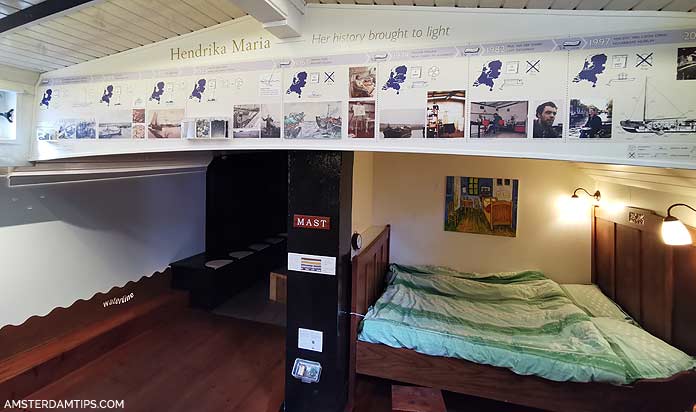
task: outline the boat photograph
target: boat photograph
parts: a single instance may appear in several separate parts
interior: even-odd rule
[[[641,115],[639,119],[632,116],[630,119],[620,121],[621,128],[626,132],[631,133],[643,133],[660,135],[676,133],[683,133],[687,134],[696,133],[696,108],[684,112],[674,104],[658,89],[649,85],[649,79],[646,77],[644,82],[642,95],[636,103],[635,111],[641,110]],[[650,115],[648,104],[650,102],[653,108],[658,107],[662,112],[657,116]],[[648,94],[650,90],[652,97],[648,101]]]

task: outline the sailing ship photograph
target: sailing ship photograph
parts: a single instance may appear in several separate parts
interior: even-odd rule
[[[696,80],[696,47],[688,47],[684,48],[678,48],[677,55],[677,80]]]
[[[342,135],[342,102],[334,102],[289,103],[285,104],[284,130],[285,138],[292,139],[340,139]]]
[[[172,138],[181,139],[181,123],[184,117],[184,109],[165,109],[163,110],[154,110],[150,111],[150,120],[148,126],[148,138]]]
[[[133,112],[128,110],[118,110],[116,111],[112,111],[104,112],[100,117],[97,131],[99,139],[128,139],[132,138],[132,124]]]
[[[632,114],[625,114],[627,118],[619,122],[623,131],[634,134],[651,134],[655,135],[676,134],[696,134],[696,102],[692,100],[686,103],[691,105],[691,108],[676,104],[657,87],[650,83],[650,79],[646,77],[642,86],[642,94],[636,98]]]

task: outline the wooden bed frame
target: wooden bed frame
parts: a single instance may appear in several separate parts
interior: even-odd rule
[[[425,355],[411,350],[364,342],[356,340],[361,316],[353,315],[351,319],[348,411],[352,411],[356,374],[367,375],[553,411],[613,411],[691,411],[696,401],[696,371],[686,371],[667,379],[644,380],[622,386],[600,383],[555,382],[538,377],[517,375],[508,369],[474,363],[459,359]],[[648,211],[630,208],[620,216],[610,216],[597,209],[592,221],[592,279],[606,294],[617,302],[648,331],[692,355],[696,353],[696,247],[669,247],[664,245],[657,235],[661,218]],[[390,226],[386,226],[379,236],[354,257],[352,263],[352,312],[364,315],[384,291],[389,259]]]

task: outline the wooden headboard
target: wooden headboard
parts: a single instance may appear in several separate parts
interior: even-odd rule
[[[388,270],[389,256],[390,226],[386,225],[381,231],[373,240],[356,255],[352,258],[352,289],[351,312],[363,315],[367,312],[368,308],[380,297],[384,290],[385,286],[385,276]]]
[[[662,242],[659,234],[662,217],[648,210],[628,207],[619,213],[611,213],[600,207],[595,207],[592,229],[592,281],[608,296],[616,302],[648,331],[654,335],[692,355],[696,355],[696,246],[668,246]]]
[[[358,328],[362,317],[381,295],[386,287],[385,277],[388,270],[389,260],[390,226],[386,225],[373,240],[352,258],[352,275],[350,337],[349,370],[349,397],[347,410],[352,410],[354,399],[356,379],[356,344],[358,333]]]

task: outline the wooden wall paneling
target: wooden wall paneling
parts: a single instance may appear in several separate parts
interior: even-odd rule
[[[28,28],[5,35],[5,37],[18,43],[24,44],[24,49],[29,49],[36,53],[43,54],[43,51],[46,50],[61,54],[63,60],[75,59],[88,60],[104,56],[103,54],[80,48],[79,52],[73,49],[75,46],[68,43],[37,32],[33,32]]]
[[[77,49],[84,51],[89,51],[91,56],[102,57],[114,53],[113,49],[105,47],[89,39],[83,39],[45,25],[37,24],[29,27],[23,33],[29,37],[33,37],[46,43],[56,44],[62,47],[67,47],[71,50]]]
[[[199,24],[203,25],[205,27],[209,27],[217,24],[217,21],[200,12],[200,11],[186,2],[182,1],[169,2],[165,1],[168,5],[179,13],[187,16]]]
[[[594,207],[592,211],[591,232],[591,281],[593,284],[597,284],[597,255],[598,251],[597,246],[597,227],[596,207]]]
[[[615,223],[601,219],[596,219],[596,234],[595,238],[596,246],[596,260],[595,264],[596,276],[596,283],[605,294],[614,300],[615,296],[614,290],[615,266]]]
[[[674,290],[674,302],[672,336],[672,344],[677,347],[692,355],[696,355],[696,248],[689,246],[681,246],[679,247],[674,247],[674,270],[673,274]]]
[[[621,225],[616,225],[615,239],[616,243],[615,250],[615,278],[614,291],[615,301],[635,319],[640,323],[642,319],[641,316],[641,232],[636,229]]]
[[[657,233],[645,231],[642,232],[641,275],[641,325],[652,334],[668,342],[671,340],[673,297],[673,281],[672,248],[664,244]]]
[[[170,30],[180,35],[189,33],[195,30],[192,26],[183,23],[188,19],[175,19],[172,15],[173,11],[168,8],[159,8],[151,0],[146,3],[140,3],[134,0],[111,0],[110,3],[138,14],[142,16],[146,16],[147,19],[158,25],[167,27]]]
[[[168,269],[161,273],[157,272],[149,277],[143,277],[137,282],[130,281],[122,287],[115,287],[106,293],[98,293],[87,300],[79,300],[66,308],[58,307],[45,316],[33,316],[20,325],[8,325],[0,328],[0,361],[18,353],[26,350],[93,324],[99,323],[116,315],[127,311],[134,306],[170,291],[171,277],[171,271]],[[104,306],[103,302],[116,298],[130,295],[132,292],[134,297],[122,304]]]
[[[186,27],[192,31],[196,31],[206,27],[188,16],[188,15],[177,10],[166,0],[131,0],[140,4],[141,6],[153,8],[169,19],[177,22],[177,23]]]
[[[116,19],[118,21],[124,21],[136,27],[141,31],[151,32],[164,38],[176,37],[179,33],[174,31],[167,25],[158,24],[149,19],[150,15],[138,15],[135,11],[127,9],[112,3],[113,2],[105,2],[92,7],[112,19]]]
[[[63,23],[65,20],[54,19],[56,20],[48,20],[44,21],[39,24],[32,26],[34,28],[39,27],[48,28],[82,40],[91,42],[92,44],[100,46],[102,50],[108,54],[112,54],[129,49],[113,41],[107,41],[98,36],[103,33],[96,31],[92,31],[84,26],[77,27],[71,26],[67,26]]]
[[[70,15],[53,18],[51,21],[58,23],[66,27],[70,27],[85,33],[91,38],[95,38],[99,39],[103,42],[107,42],[111,44],[111,47],[120,51],[124,51],[131,48],[135,48],[143,45],[134,41],[134,40],[115,33],[110,32],[96,25],[87,23],[74,18]],[[44,25],[46,22],[42,22]]]
[[[124,30],[147,40],[147,43],[160,41],[166,39],[166,32],[157,27],[142,27],[134,22],[127,20],[123,17],[117,16],[96,6],[82,9],[75,15],[81,15],[108,28]]]
[[[107,32],[113,35],[131,40],[140,46],[151,43],[157,40],[152,40],[139,33],[112,23],[107,20],[96,18],[80,10],[67,16],[71,19],[77,21],[79,25],[87,25]]]

